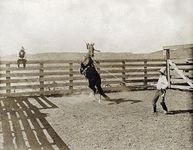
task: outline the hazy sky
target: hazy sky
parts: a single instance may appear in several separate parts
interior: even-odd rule
[[[22,45],[27,49],[27,53],[50,52],[86,52],[85,42],[95,42],[95,48],[105,52],[149,52],[162,49],[162,46],[168,45],[185,44],[193,44],[193,0],[0,0],[0,50],[2,55],[9,54],[18,53]]]

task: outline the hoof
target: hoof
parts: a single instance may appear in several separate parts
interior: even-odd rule
[[[108,97],[105,97],[105,101],[106,99],[107,101],[112,99],[109,98],[111,97],[106,96]]]

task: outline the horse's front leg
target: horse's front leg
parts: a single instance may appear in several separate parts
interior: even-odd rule
[[[20,63],[19,60],[17,61],[18,69],[20,67]]]
[[[23,66],[25,69],[26,65],[26,60],[23,60]]]

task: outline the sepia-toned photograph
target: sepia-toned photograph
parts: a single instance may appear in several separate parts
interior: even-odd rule
[[[0,150],[193,150],[193,0],[95,0],[0,0]]]

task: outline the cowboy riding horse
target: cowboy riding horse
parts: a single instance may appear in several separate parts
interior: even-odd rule
[[[26,53],[24,48],[22,45],[22,48],[19,52],[19,59],[17,61],[18,69],[20,66],[20,64],[23,64],[24,69],[26,66],[27,59],[26,61],[25,57]]]

